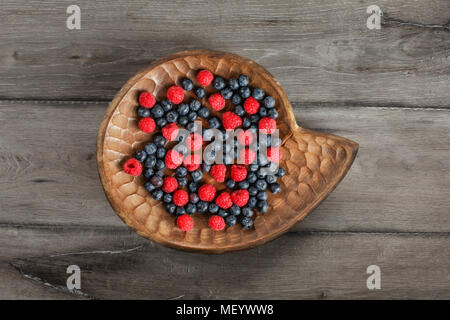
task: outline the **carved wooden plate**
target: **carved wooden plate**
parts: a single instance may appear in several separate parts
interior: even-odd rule
[[[358,150],[358,144],[345,138],[301,128],[297,125],[291,105],[283,89],[270,73],[253,61],[230,53],[197,50],[180,52],[156,61],[129,80],[118,93],[109,106],[99,129],[97,143],[97,159],[99,174],[106,196],[114,209],[124,222],[139,234],[156,242],[172,247],[185,250],[209,253],[219,253],[250,248],[260,245],[281,235],[311,212],[336,186],[349,170]],[[251,80],[250,86],[261,88],[276,99],[276,107],[280,114],[277,123],[282,141],[282,158],[280,165],[288,173],[279,181],[283,188],[281,193],[268,196],[269,210],[263,215],[257,214],[254,220],[254,229],[244,230],[238,225],[231,227],[219,232],[212,231],[207,224],[209,215],[193,214],[195,228],[188,232],[183,232],[176,226],[175,217],[167,213],[161,202],[153,199],[143,187],[144,178],[127,175],[122,170],[123,162],[134,155],[135,151],[144,147],[151,136],[139,130],[137,123],[138,94],[144,90],[151,92],[160,100],[165,97],[166,89],[175,83],[179,85],[182,78],[187,77],[195,79],[196,70],[207,69],[225,78],[237,77],[241,74],[247,74]],[[205,98],[201,103],[208,105]],[[187,93],[187,99],[194,97]]]

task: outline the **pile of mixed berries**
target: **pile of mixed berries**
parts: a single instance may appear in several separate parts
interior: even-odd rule
[[[209,221],[210,228],[216,231],[223,230],[227,226],[233,226],[239,222],[244,229],[253,228],[254,209],[263,215],[268,209],[268,191],[274,194],[282,191],[277,179],[284,176],[285,170],[277,165],[281,158],[280,139],[271,135],[277,129],[276,122],[278,115],[273,97],[266,95],[262,89],[249,87],[249,77],[244,75],[226,80],[219,76],[214,76],[209,70],[202,70],[197,73],[196,80],[199,86],[194,88],[194,82],[187,78],[183,79],[180,86],[173,85],[167,90],[166,98],[158,103],[150,92],[140,92],[137,112],[140,118],[138,125],[143,132],[154,133],[152,141],[146,144],[144,149],[137,151],[134,158],[127,160],[123,166],[124,172],[134,176],[143,174],[146,179],[144,186],[155,200],[162,200],[168,213],[178,216],[177,225],[182,231],[190,231],[193,227],[192,213],[211,214]],[[200,153],[210,139],[211,131],[207,129],[219,129],[225,140],[229,139],[231,130],[242,129],[231,144],[220,144],[219,148],[204,153],[203,160]],[[224,183],[223,191],[219,191],[215,185],[205,182],[207,173],[219,183]],[[230,100],[235,110],[217,113],[226,107],[226,100]],[[185,102],[185,91],[193,91],[195,98]],[[218,152],[222,153],[223,163],[214,163]],[[208,97],[205,88],[212,85],[215,90]],[[257,142],[256,130],[264,135]],[[264,152],[259,152],[264,144]],[[203,123],[207,126],[201,129]]]

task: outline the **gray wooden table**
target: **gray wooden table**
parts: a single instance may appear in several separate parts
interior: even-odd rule
[[[450,298],[450,2],[446,0],[390,0],[220,1],[119,1],[3,0],[0,7],[0,298],[42,299],[137,298],[179,299],[310,298],[315,299]],[[338,188],[305,220],[279,239],[253,250],[216,256],[187,253],[165,248],[139,237],[121,222],[105,199],[98,177],[95,158],[97,129],[109,101],[129,77],[155,59],[174,52],[193,48],[202,48],[232,52],[251,58],[265,67],[280,81],[294,105],[297,120],[305,127],[338,134],[359,142],[360,150],[353,167]],[[81,290],[73,294],[66,289],[67,265],[79,265],[82,274]],[[384,11],[380,29],[368,29],[366,8],[374,3]],[[75,3],[81,8],[81,30],[68,30],[66,7]],[[367,290],[368,265],[378,265],[381,271],[381,290]]]

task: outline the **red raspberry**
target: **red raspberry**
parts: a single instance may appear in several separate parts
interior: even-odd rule
[[[241,131],[238,135],[238,139],[239,143],[245,146],[247,146],[251,144],[253,142],[254,138],[254,133],[249,130],[243,130],[245,131]]]
[[[256,157],[256,152],[251,149],[244,149],[240,151],[239,157],[240,163],[242,163],[248,165],[254,162]]]
[[[225,112],[223,115],[222,120],[224,127],[227,130],[234,129],[242,125],[242,120],[239,116],[232,112]]]
[[[208,101],[210,105],[214,110],[219,111],[225,107],[225,100],[220,93],[216,93],[209,96]]]
[[[163,183],[162,189],[164,192],[171,193],[175,191],[178,187],[178,183],[176,178],[170,176],[164,178]]]
[[[231,195],[227,192],[222,192],[216,199],[215,203],[221,208],[223,209],[227,209],[231,207],[233,204],[231,197]]]
[[[182,102],[184,98],[184,92],[182,88],[177,86],[171,86],[167,91],[167,98],[172,102],[176,104],[178,104]]]
[[[199,188],[198,193],[199,198],[203,201],[209,201],[207,202],[214,200],[214,198],[216,194],[216,189],[213,185],[209,184],[204,184]]]
[[[279,162],[282,156],[282,154],[281,150],[277,147],[269,147],[267,150],[267,159],[272,162]]]
[[[249,198],[249,193],[247,190],[243,189],[241,190],[237,190],[232,192],[231,197],[234,204],[240,207],[241,207],[245,206],[248,202]]]
[[[136,159],[135,158],[131,158],[124,163],[123,168],[124,172],[133,176],[139,176],[142,172],[142,166],[140,162]]]
[[[201,135],[197,133],[191,133],[186,139],[186,144],[189,149],[193,151],[197,150],[201,148],[203,144],[203,140]]]
[[[219,182],[223,182],[225,181],[226,171],[226,166],[223,164],[216,164],[211,167],[210,172],[211,176],[217,181]]]
[[[175,150],[172,149],[168,151],[165,156],[165,163],[167,168],[170,169],[175,169],[180,165],[182,164],[183,160],[183,155],[178,152]]]
[[[151,93],[147,92],[142,92],[139,96],[139,104],[142,106],[146,108],[151,108],[155,105],[156,101],[155,97]]]
[[[276,128],[276,122],[274,119],[267,117],[263,117],[259,122],[259,128],[263,134],[271,134]]]
[[[194,171],[198,169],[200,165],[201,161],[201,159],[199,155],[193,154],[188,156],[184,159],[183,164],[189,172]]]
[[[148,117],[145,117],[147,118],[141,118],[138,124],[138,127],[144,132],[148,133],[152,133],[155,129],[156,125],[155,126],[155,122],[152,118]]]
[[[187,204],[189,200],[189,196],[187,192],[185,190],[179,189],[175,191],[173,195],[173,203],[178,206],[183,206]]]
[[[177,224],[179,228],[183,231],[189,231],[193,228],[194,224],[192,219],[189,215],[185,214],[180,216],[177,218]]]
[[[232,165],[231,168],[231,179],[237,182],[243,181],[247,176],[247,170],[245,166],[241,165]]]
[[[244,108],[246,112],[250,114],[254,114],[258,112],[260,105],[260,104],[255,98],[251,97],[250,97],[246,99],[244,103]]]
[[[224,229],[225,227],[225,222],[223,218],[217,215],[213,215],[209,220],[209,226],[212,230],[216,231],[220,231]]]
[[[168,141],[172,141],[176,139],[178,135],[178,126],[175,124],[177,123],[170,123],[165,126],[161,129],[163,135]]]
[[[214,76],[213,75],[210,71],[206,70],[202,70],[197,73],[197,80],[200,85],[204,87],[210,85],[213,80]]]

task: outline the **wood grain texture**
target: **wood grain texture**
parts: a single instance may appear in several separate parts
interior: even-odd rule
[[[334,193],[294,230],[370,231],[409,232],[450,232],[449,215],[450,201],[447,195],[450,188],[450,162],[449,158],[450,116],[448,110],[391,109],[366,107],[339,107],[298,104],[293,106],[297,121],[304,127],[346,136],[360,142],[360,152],[351,171]],[[4,225],[73,225],[82,227],[124,227],[105,199],[97,174],[95,159],[95,141],[98,127],[107,103],[74,103],[0,102],[0,157],[2,161],[0,178],[1,208],[0,223]]]
[[[110,100],[125,81],[151,61],[177,51],[196,48],[229,51],[249,58],[264,66],[279,80],[293,102],[344,102],[349,105],[362,102],[375,105],[430,107],[442,106],[447,108],[450,95],[449,72],[450,32],[442,28],[425,28],[396,24],[384,24],[381,30],[370,30],[366,28],[367,7],[374,2],[360,1],[309,0],[305,1],[229,1],[225,3],[214,1],[195,1],[188,4],[182,1],[95,1],[81,0],[77,2],[81,9],[81,30],[70,31],[66,27],[68,1],[6,0],[1,4],[0,19],[0,97],[8,99],[79,99]],[[417,1],[411,0],[381,0],[376,2],[390,17],[426,24],[444,25],[449,21],[450,3],[446,0]]]
[[[75,264],[81,268],[81,293],[85,298],[110,299],[186,299],[366,299],[419,299],[448,299],[450,295],[449,275],[450,253],[450,239],[448,234],[431,236],[417,234],[379,234],[309,232],[303,233],[290,233],[266,245],[243,252],[209,256],[182,252],[156,245],[135,246],[129,245],[113,246],[114,238],[96,243],[96,251],[81,250],[48,256],[14,259],[9,268],[15,268],[23,275],[36,278],[35,283],[47,283],[52,285],[47,290],[49,296],[66,292],[67,266]],[[381,290],[369,291],[366,286],[366,268],[374,263],[381,268]],[[67,239],[74,242],[82,236],[69,232]],[[44,241],[45,232],[32,237],[36,242]]]

